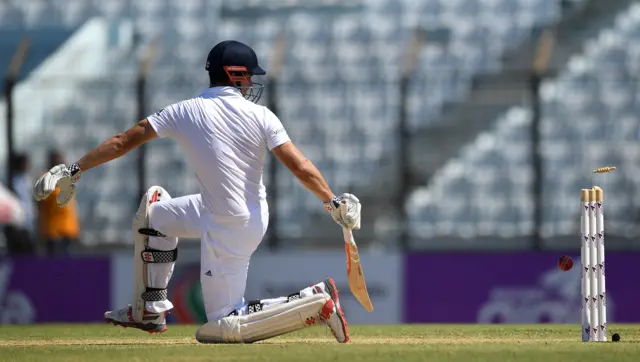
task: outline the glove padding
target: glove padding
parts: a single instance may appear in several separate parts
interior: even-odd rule
[[[347,228],[351,230],[360,230],[361,212],[361,205],[357,197],[349,193],[345,193],[332,199],[324,204],[325,210],[330,213],[335,222],[344,228]]]
[[[61,189],[56,200],[59,207],[65,206],[68,202],[72,200],[76,191],[76,187],[75,183],[80,179],[81,171],[77,164],[73,164],[67,167],[66,165],[60,164],[52,168],[38,179],[33,188],[33,193],[35,200],[40,201],[46,199],[57,188]]]

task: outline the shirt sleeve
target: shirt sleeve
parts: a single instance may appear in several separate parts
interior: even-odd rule
[[[265,137],[268,148],[270,150],[287,142],[290,141],[288,134],[278,117],[271,111],[267,108],[265,108],[265,123],[264,125]]]
[[[181,103],[176,103],[166,107],[147,117],[147,120],[160,138],[170,137],[175,138],[178,134],[178,128],[181,112]]]

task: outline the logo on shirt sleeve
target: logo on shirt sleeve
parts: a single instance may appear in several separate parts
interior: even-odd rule
[[[165,109],[162,109],[158,111],[155,113],[155,116],[160,116],[162,112],[164,112]]]

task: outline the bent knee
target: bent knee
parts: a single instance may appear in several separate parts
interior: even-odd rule
[[[149,227],[150,227],[166,235],[167,235],[167,230],[162,230],[173,219],[176,219],[172,215],[168,207],[168,202],[159,201],[151,204],[148,211],[149,223]]]

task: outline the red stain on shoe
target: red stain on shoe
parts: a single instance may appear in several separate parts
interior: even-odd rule
[[[334,310],[335,305],[332,299],[329,299],[324,305],[321,310],[319,314],[322,319],[327,320],[329,319]]]

